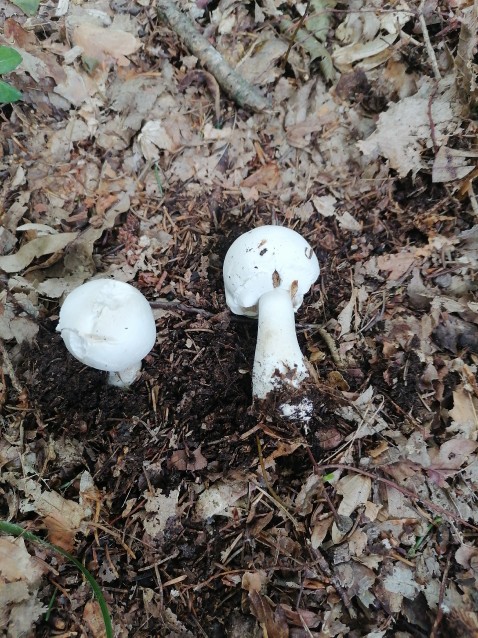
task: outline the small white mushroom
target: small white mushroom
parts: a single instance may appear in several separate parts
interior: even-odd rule
[[[141,361],[152,348],[156,339],[156,330],[154,317],[148,301],[136,288],[124,282],[107,279],[95,279],[84,284],[73,290],[66,298],[60,311],[59,322],[56,330],[60,332],[67,349],[76,359],[93,368],[109,372],[108,384],[121,387],[128,387],[138,376],[141,369]]]
[[[301,304],[304,296],[318,277],[320,270],[317,258],[310,244],[297,232],[281,226],[262,226],[241,235],[230,247],[224,261],[223,272],[227,305],[235,314],[258,317],[258,334],[252,376],[254,397],[264,399],[268,393],[286,383],[297,388],[308,375],[308,370],[297,340],[294,313]]]

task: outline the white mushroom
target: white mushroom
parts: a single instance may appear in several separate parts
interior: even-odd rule
[[[109,384],[121,387],[128,387],[137,377],[141,368],[141,361],[152,348],[156,339],[156,330],[154,317],[148,301],[136,288],[124,282],[107,279],[95,279],[84,284],[73,290],[66,298],[61,308],[59,322],[56,330],[60,332],[66,347],[75,358],[93,368],[109,372]]]
[[[287,383],[296,389],[308,375],[308,370],[297,340],[294,313],[301,304],[304,296],[318,277],[320,270],[317,258],[310,244],[297,232],[281,226],[263,226],[252,230],[239,237],[229,248],[224,261],[223,271],[227,304],[235,314],[258,317],[258,334],[252,376],[254,397],[265,398],[269,392]]]

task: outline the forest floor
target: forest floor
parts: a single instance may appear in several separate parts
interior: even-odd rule
[[[478,208],[472,185],[478,173],[476,60],[478,5],[468,0],[411,1],[173,0],[235,70],[269,102],[257,113],[226,94],[157,11],[153,0],[45,1],[28,17],[14,3],[0,0],[1,44],[16,48],[24,61],[4,79],[23,93],[23,99],[0,109],[0,371],[0,531],[0,574],[0,633],[4,636],[106,637],[105,615],[80,569],[51,546],[19,534],[17,526],[70,553],[91,573],[107,603],[115,636],[123,638],[478,637],[478,456],[478,302],[477,298]],[[309,426],[279,418],[272,402],[261,406],[251,400],[251,376],[257,321],[232,315],[225,305],[222,264],[227,249],[239,234],[263,224],[280,224],[297,230],[315,247],[322,273],[296,315],[299,342],[315,373],[311,385],[315,413]],[[144,361],[141,379],[128,390],[107,386],[105,373],[84,366],[69,355],[55,327],[65,294],[99,275],[131,283],[151,301],[157,324],[157,344]]]

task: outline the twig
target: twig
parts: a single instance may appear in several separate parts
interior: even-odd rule
[[[205,317],[209,318],[215,316],[215,314],[204,309],[197,308],[176,302],[151,301],[150,304],[151,308],[158,308],[173,311],[177,311],[184,312],[192,314],[198,314]]]
[[[331,335],[322,327],[318,327],[317,330],[321,337],[328,347],[330,351],[332,358],[336,364],[340,368],[344,368],[345,366],[337,347]]]
[[[198,58],[200,63],[216,78],[219,84],[230,97],[241,106],[259,112],[265,111],[270,108],[270,103],[260,92],[233,69],[229,65],[215,48],[210,44],[206,38],[199,33],[191,19],[177,8],[173,0],[157,0],[156,5],[159,16],[166,21],[169,25],[182,40],[188,49]]]
[[[299,526],[296,520],[289,511],[288,507],[285,504],[273,488],[268,479],[264,462],[260,440],[256,434],[256,440],[258,452],[259,460],[263,477],[270,497],[274,501],[293,523],[295,528],[298,529]]]
[[[3,363],[6,373],[10,378],[13,387],[19,395],[24,391],[16,376],[13,366],[3,342],[0,338],[0,354],[2,355]]]
[[[325,558],[318,548],[314,548],[310,547],[310,551],[323,573],[329,578],[331,583],[340,597],[351,618],[355,619],[357,616],[355,611],[351,605],[351,600],[346,590],[341,585],[339,580],[330,567],[325,559]]]
[[[474,215],[478,217],[478,204],[476,196],[473,189],[473,180],[469,180],[468,190],[468,194],[470,201],[472,209]]]
[[[289,44],[287,49],[285,53],[281,65],[283,69],[286,66],[290,52],[295,42],[297,34],[301,28],[305,21],[309,10],[310,4],[310,0],[308,0],[304,11],[290,38]]]
[[[433,122],[432,105],[433,101],[438,91],[438,82],[434,89],[429,98],[427,108],[427,112],[429,121],[431,140],[432,140],[433,148],[435,155],[439,149],[436,136],[436,130],[434,120]]]
[[[424,8],[425,0],[421,0],[418,12],[418,15],[421,28],[425,45],[430,61],[435,78],[437,81],[441,81],[441,76],[438,65],[435,53],[431,43],[425,19],[423,10]]]
[[[443,602],[445,591],[447,579],[451,561],[451,553],[449,553],[447,559],[440,586],[438,605],[437,614],[434,621],[430,634],[430,638],[437,638],[439,634],[439,626],[443,617]]]
[[[338,513],[327,491],[324,483],[322,481],[322,491],[333,515],[336,525],[340,524],[340,518]],[[309,447],[305,445],[309,458],[311,459],[312,463],[316,465],[316,462]]]

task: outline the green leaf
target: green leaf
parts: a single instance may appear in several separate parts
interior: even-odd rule
[[[14,49],[10,47],[4,46],[0,46],[0,74],[4,74],[9,72],[13,70],[21,63],[22,59],[21,55]]]
[[[4,104],[14,102],[22,99],[22,93],[15,88],[7,83],[0,80],[0,104]]]
[[[10,0],[13,4],[17,6],[28,16],[32,16],[36,14],[41,0]]]
[[[91,573],[86,569],[82,563],[65,550],[39,537],[32,533],[27,531],[21,526],[4,521],[0,521],[0,532],[16,537],[21,537],[27,540],[44,546],[55,551],[66,558],[77,567],[91,587],[100,607],[105,627],[106,638],[113,638],[114,636],[109,610],[101,589]]]

